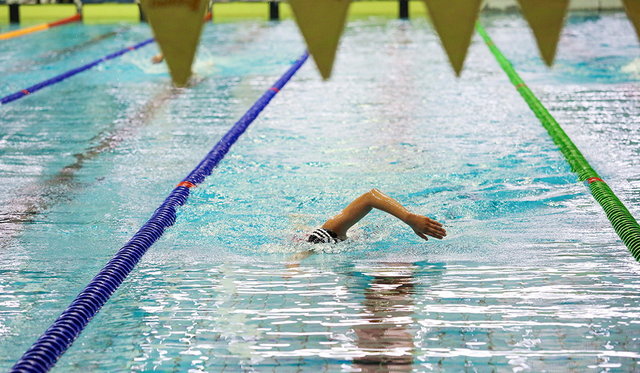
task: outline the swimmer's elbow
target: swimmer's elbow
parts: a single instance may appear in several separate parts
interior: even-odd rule
[[[372,199],[377,199],[385,195],[379,189],[375,188],[372,189],[366,193],[367,197],[371,198]]]
[[[369,207],[373,207],[383,194],[381,191],[376,188],[373,188],[367,192],[362,195],[361,199],[364,203],[365,206]]]

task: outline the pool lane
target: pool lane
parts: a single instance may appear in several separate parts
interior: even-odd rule
[[[474,41],[463,78],[456,81],[425,21],[392,22],[373,19],[350,23],[337,60],[335,80],[323,84],[308,65],[235,147],[216,175],[194,191],[191,201],[180,210],[177,223],[139,265],[129,283],[120,289],[55,369],[60,371],[115,370],[297,370],[300,365],[327,371],[370,366],[373,362],[404,369],[445,371],[460,369],[549,370],[634,369],[638,362],[637,315],[640,310],[638,268],[593,201],[478,39]],[[197,161],[197,149],[206,149],[262,88],[286,56],[272,54],[302,46],[291,22],[270,26],[250,53],[237,53],[230,62],[216,55],[216,78],[169,103],[148,126],[96,161],[89,162],[77,178],[87,186],[70,201],[61,201],[23,234],[8,256],[14,265],[4,275],[8,297],[4,310],[7,341],[18,346],[47,326],[55,310],[69,302],[97,266],[109,257],[113,242],[124,242],[156,205],[187,164]],[[523,21],[517,16],[489,18],[489,30],[498,43],[525,47],[507,51],[518,68],[570,134],[603,176],[621,186],[620,195],[637,211],[636,133],[630,118],[637,117],[636,79],[621,70],[635,59],[637,47],[570,48],[551,72],[542,65]],[[354,196],[375,185],[415,209],[445,222],[451,234],[445,241],[425,243],[380,213],[370,215],[353,233],[353,240],[297,263],[288,260],[306,246],[291,242],[340,208]],[[637,41],[625,38],[624,19],[614,14],[570,20],[567,31],[574,40],[605,38],[598,30],[614,33],[617,42],[630,46]],[[249,22],[224,30],[239,43],[250,43],[246,29],[265,31],[259,23]],[[383,335],[389,349],[375,345],[375,335]],[[598,70],[603,59],[617,70]],[[596,138],[602,148],[584,147]],[[138,177],[133,191],[129,180]]]
[[[32,102],[22,107],[18,105],[6,110],[7,133],[3,134],[3,167],[5,180],[3,198],[15,201],[14,206],[35,199],[36,214],[20,224],[20,229],[2,253],[11,256],[3,261],[3,287],[21,306],[17,308],[13,302],[6,303],[2,318],[3,332],[11,334],[14,329],[46,328],[47,318],[57,312],[46,306],[70,301],[66,296],[79,291],[76,278],[86,278],[89,273],[81,274],[78,268],[97,270],[98,258],[109,259],[94,249],[103,247],[107,256],[114,247],[114,229],[119,230],[120,223],[109,227],[110,235],[100,229],[98,225],[84,226],[90,230],[97,228],[91,235],[101,243],[86,238],[78,250],[68,250],[69,242],[64,238],[56,244],[48,238],[40,245],[31,245],[25,250],[23,243],[34,227],[47,237],[61,226],[48,224],[60,218],[75,226],[87,217],[84,212],[99,212],[95,221],[106,221],[114,213],[112,201],[120,195],[113,187],[120,187],[134,176],[128,173],[111,186],[105,185],[104,171],[113,167],[108,160],[114,154],[128,155],[134,154],[146,132],[145,126],[158,126],[158,122],[149,122],[148,118],[172,108],[183,109],[178,103],[171,102],[181,95],[172,95],[171,99],[151,102],[169,88],[167,69],[154,67],[148,61],[154,51],[150,50],[147,55],[128,59],[115,68],[127,71],[126,77],[137,76],[132,82],[121,74],[110,74],[118,78],[105,86],[100,70],[91,75],[97,80],[78,82],[92,84],[104,89],[76,89],[66,100],[67,105],[62,107],[43,98],[32,118],[24,115],[34,111]],[[221,108],[228,107],[229,87],[234,86],[240,77],[254,71],[278,71],[289,64],[289,56],[256,68],[243,62],[251,45],[247,39],[259,42],[263,26],[239,29],[233,37],[218,43],[215,69],[211,62],[211,52],[205,49],[200,55],[200,64],[196,63],[195,69],[201,81],[209,75],[216,76],[216,82],[205,83],[206,87],[183,92],[189,95],[203,95],[210,101],[217,101]],[[175,172],[163,181],[156,177],[152,184],[160,194],[166,186],[174,184],[176,179],[184,175],[185,156],[194,164],[211,146],[211,141],[228,128],[228,121],[237,113],[221,109],[199,119],[202,128],[190,137],[199,141],[200,153],[179,151],[175,153],[181,160],[174,163]],[[91,197],[81,209],[69,215],[56,212],[88,188],[93,192],[94,187],[105,188],[111,195],[104,199]],[[66,188],[66,183],[48,183],[61,173],[65,174],[72,168],[74,188]],[[31,311],[31,303],[37,310],[39,322],[23,324],[22,316]],[[157,203],[151,199],[139,216],[148,215]],[[208,43],[217,42],[221,35],[209,34]],[[104,119],[97,115],[101,105],[107,106]],[[78,161],[77,154],[84,155],[80,172],[76,168]],[[219,30],[236,30],[236,25],[222,25]],[[56,114],[42,115],[49,107],[58,109]],[[140,185],[152,180],[143,177],[133,188]],[[32,194],[34,183],[43,186]],[[14,283],[18,291],[8,290]],[[126,204],[143,207],[135,203],[131,200]],[[47,292],[32,291],[45,287]],[[130,38],[136,37],[138,33],[135,29]],[[58,299],[59,288],[64,295]],[[85,104],[90,110],[81,110]],[[16,188],[23,182],[26,187]],[[144,110],[150,106],[154,110]],[[148,83],[155,80],[161,83]]]

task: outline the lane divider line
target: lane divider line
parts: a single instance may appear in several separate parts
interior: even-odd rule
[[[144,41],[101,58],[79,67],[70,70],[46,80],[1,98],[0,99],[0,104],[6,104],[22,98],[29,94],[37,91],[65,80],[73,76],[90,69],[102,63],[121,56],[126,53],[143,47],[155,41],[154,37]]]
[[[487,45],[499,64],[507,75],[512,83],[547,131],[570,165],[572,171],[578,175],[580,181],[587,182],[592,194],[601,206],[616,232],[636,260],[640,262],[640,226],[626,207],[605,182],[599,176],[559,124],[521,78],[511,63],[502,53],[493,42],[483,27],[478,22],[476,29]]]
[[[227,153],[231,147],[268,104],[277,93],[269,88],[216,144],[200,163],[176,186],[165,200],[155,211],[151,217],[113,257],[57,319],[14,365],[10,372],[47,372],[68,348],[130,273],[153,243],[159,239],[167,228],[174,224],[178,207],[184,205],[189,197],[190,189],[205,180]],[[273,86],[281,90],[308,59],[306,51],[280,78]]]
[[[53,22],[41,24],[13,31],[2,33],[0,35],[0,40],[5,40],[29,34],[40,31],[46,30],[55,27],[74,22],[78,22],[82,20],[82,15],[79,13],[72,16]]]
[[[27,88],[1,98],[0,99],[0,104],[5,104],[19,99],[31,93],[64,80],[79,73],[87,70],[101,63],[120,56],[130,51],[133,51],[155,41],[154,37],[149,39],[135,45],[128,47],[99,59],[80,67],[73,69],[49,79]],[[56,26],[75,21],[75,17],[80,17],[76,20],[81,20],[81,16],[78,13],[78,15],[59,21],[51,23]],[[205,16],[203,21],[211,20],[212,16],[211,12],[208,12]]]

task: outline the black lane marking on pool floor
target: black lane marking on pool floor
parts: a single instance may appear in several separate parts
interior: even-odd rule
[[[173,88],[167,88],[154,96],[126,119],[126,125],[121,127],[108,129],[95,136],[93,140],[101,139],[97,144],[89,147],[81,153],[75,154],[75,161],[65,166],[54,175],[39,183],[33,184],[20,188],[20,192],[8,203],[0,207],[0,248],[9,247],[14,238],[21,232],[25,224],[36,222],[38,216],[60,202],[69,199],[69,195],[79,190],[86,185],[76,180],[76,173],[81,170],[85,162],[93,159],[105,152],[112,150],[124,141],[133,137],[134,132],[149,124],[158,111],[168,101],[179,96],[184,91]]]

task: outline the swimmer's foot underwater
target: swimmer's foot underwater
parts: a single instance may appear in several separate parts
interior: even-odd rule
[[[360,196],[353,201],[341,212],[337,215],[329,219],[319,228],[313,231],[308,237],[307,242],[316,243],[337,243],[346,239],[348,230],[365,216],[374,208],[385,212],[398,218],[410,227],[416,235],[425,240],[428,240],[428,236],[440,239],[444,238],[447,234],[442,224],[425,216],[413,213],[408,210],[397,201],[383,193],[377,189],[373,189],[368,192]],[[301,260],[312,254],[314,250],[309,250],[296,254],[290,259],[293,261]]]

